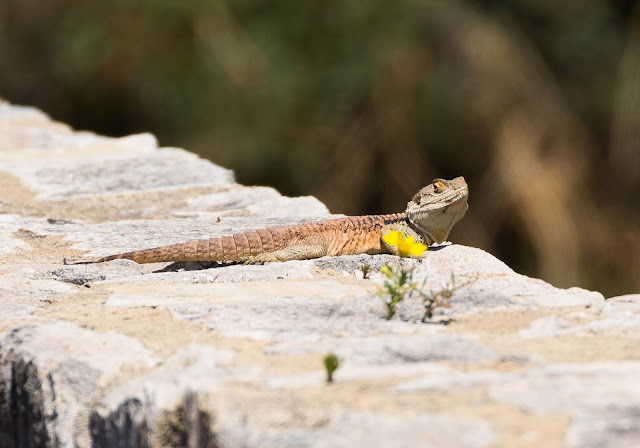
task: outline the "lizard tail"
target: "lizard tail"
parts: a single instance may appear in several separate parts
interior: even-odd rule
[[[195,261],[233,261],[242,260],[249,257],[280,249],[285,245],[281,230],[275,228],[235,234],[234,235],[194,241],[123,253],[92,260],[64,260],[65,264],[84,264],[97,263],[120,259],[128,259],[140,263]]]
[[[208,247],[209,249],[209,240],[199,240],[148,249],[134,251],[112,255],[95,259],[63,259],[65,265],[74,264],[88,264],[105,262],[120,259],[128,259],[136,262],[140,264],[144,263],[165,262],[192,261],[210,261]]]
[[[140,264],[144,263],[167,262],[198,261],[211,261],[209,250],[209,240],[198,240],[153,248],[134,251],[109,256],[98,259],[96,262],[104,262],[119,259],[128,259]]]

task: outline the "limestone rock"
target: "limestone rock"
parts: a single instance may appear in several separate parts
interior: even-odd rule
[[[640,415],[640,293],[605,300],[601,294],[577,288],[562,289],[516,273],[498,259],[479,249],[449,244],[430,248],[424,261],[400,260],[390,255],[332,257],[255,266],[208,263],[163,263],[140,265],[128,260],[86,265],[63,265],[63,258],[92,257],[277,225],[307,222],[332,216],[316,198],[288,198],[267,187],[247,187],[235,183],[232,172],[178,148],[160,148],[151,134],[113,138],[73,130],[36,110],[0,103],[0,446],[98,447],[188,446],[193,447],[449,446],[456,447],[531,446],[638,446]],[[389,321],[378,293],[384,280],[380,267],[401,262],[426,296],[450,291],[450,307],[435,308],[433,320],[422,322],[424,307],[419,294],[404,300]],[[327,384],[322,359],[330,351],[341,359],[332,384]]]

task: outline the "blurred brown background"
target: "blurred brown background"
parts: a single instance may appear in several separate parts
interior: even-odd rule
[[[129,0],[4,0],[0,5],[0,96],[12,102],[38,106],[55,118],[77,127],[115,136],[144,131],[154,132],[163,146],[183,146],[235,171],[241,183],[273,185],[287,195],[316,195],[334,212],[353,214],[400,211],[413,193],[436,177],[465,176],[471,187],[471,210],[454,230],[451,240],[488,250],[520,272],[543,278],[560,287],[577,285],[600,290],[607,295],[640,291],[640,7],[631,1],[575,0],[452,1],[404,0],[389,1]]]

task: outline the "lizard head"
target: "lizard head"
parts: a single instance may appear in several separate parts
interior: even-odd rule
[[[427,239],[429,245],[445,241],[454,225],[463,217],[468,208],[468,186],[464,178],[460,176],[452,180],[436,179],[429,185],[421,189],[408,203],[406,213],[410,221]]]

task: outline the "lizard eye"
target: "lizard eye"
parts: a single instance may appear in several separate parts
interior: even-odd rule
[[[438,194],[445,190],[446,186],[445,185],[442,181],[435,181],[433,184],[434,191],[437,195]]]

